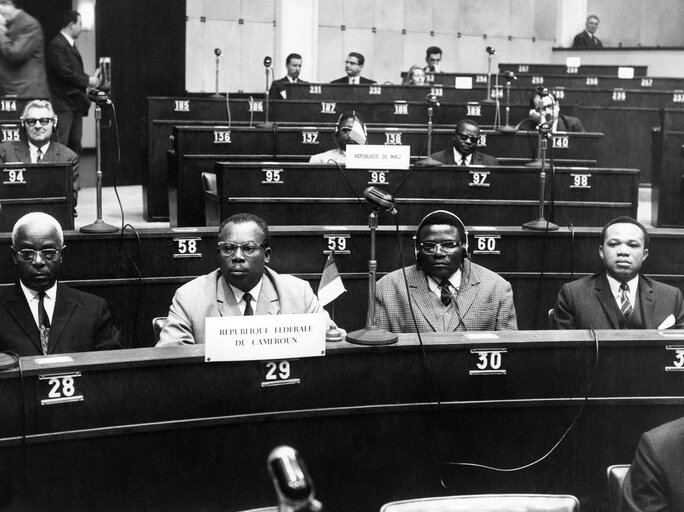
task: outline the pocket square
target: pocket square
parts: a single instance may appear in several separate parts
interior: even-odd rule
[[[658,326],[657,330],[662,330],[667,329],[671,327],[675,324],[675,320],[673,314],[671,314]]]

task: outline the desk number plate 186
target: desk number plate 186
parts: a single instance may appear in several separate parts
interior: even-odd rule
[[[42,406],[66,403],[71,402],[79,402],[84,401],[84,396],[79,393],[78,379],[82,376],[80,372],[72,372],[68,373],[43,375],[39,375],[39,381],[41,381],[40,393]]]

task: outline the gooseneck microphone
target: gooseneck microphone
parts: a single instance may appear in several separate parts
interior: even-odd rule
[[[272,62],[272,58],[269,56],[265,56],[263,61],[263,65],[268,68],[271,67]]]
[[[265,129],[272,130],[274,127],[273,123],[269,121],[269,98],[270,94],[269,89],[269,72],[270,70],[273,80],[273,70],[271,66],[272,62],[272,58],[268,55],[263,58],[263,64],[265,68],[265,84],[264,107],[264,123],[259,123],[255,126],[260,129]]]
[[[314,512],[322,510],[322,504],[313,498],[315,492],[313,482],[303,461],[296,450],[288,446],[283,445],[275,448],[269,455],[267,461],[268,470],[272,478],[279,500],[279,512],[288,512],[303,511]]]
[[[214,51],[214,53],[216,57],[220,57],[222,54],[222,50],[219,48],[215,48]]]
[[[489,46],[486,47],[486,51],[489,55],[493,55],[497,52],[496,51],[493,47]]]
[[[367,202],[374,206],[385,210],[394,215],[396,215],[397,211],[395,207],[395,201],[392,195],[374,186],[369,186],[364,190],[363,195]]]

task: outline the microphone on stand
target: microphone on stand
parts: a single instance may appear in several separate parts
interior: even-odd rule
[[[427,136],[427,157],[416,161],[414,165],[419,166],[442,166],[441,162],[431,158],[432,148],[433,117],[434,109],[440,106],[437,95],[430,93],[426,96],[426,100],[428,107]]]
[[[214,53],[216,57],[220,57],[222,53],[222,50],[219,48],[215,48],[214,51]]]
[[[492,46],[487,46],[485,50],[488,55],[488,62],[487,85],[487,97],[481,102],[488,104],[495,103],[491,96],[491,67],[492,57],[496,54],[496,50]]]
[[[322,504],[314,498],[315,491],[312,479],[303,461],[296,450],[288,446],[283,445],[275,448],[269,455],[267,461],[268,470],[272,478],[279,500],[279,512],[290,512],[301,511],[316,512],[322,510]]]
[[[503,76],[506,81],[506,103],[505,112],[506,114],[505,125],[498,130],[503,133],[512,133],[516,131],[516,128],[510,124],[510,93],[511,83],[517,79],[515,73],[509,70],[503,72]]]
[[[219,67],[220,59],[223,51],[219,48],[214,48],[215,62],[215,93],[212,95],[215,97],[220,97],[219,90],[219,76],[220,70],[219,72],[220,65]]]
[[[273,124],[269,120],[269,69],[271,72],[273,71],[271,67],[272,62],[272,58],[269,56],[265,56],[263,62],[265,69],[265,79],[266,83],[265,92],[265,105],[264,109],[265,115],[263,123],[258,123],[255,127],[262,129],[273,129]]]
[[[385,192],[379,188],[374,186],[369,186],[364,190],[363,195],[367,202],[374,206],[385,210],[394,215],[398,213],[395,207],[395,201],[393,197],[390,193]]]

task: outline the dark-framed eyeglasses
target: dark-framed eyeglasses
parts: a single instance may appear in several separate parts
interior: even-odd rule
[[[268,244],[263,243],[259,244],[253,241],[242,243],[241,245],[233,242],[218,242],[218,248],[221,254],[225,256],[231,256],[236,253],[239,248],[245,256],[250,257],[254,256],[262,248],[268,247]]]
[[[58,259],[61,249],[48,248],[39,250],[29,249],[23,249],[17,250],[13,248],[18,259],[25,262],[33,262],[38,254],[40,254],[41,258],[46,261],[54,261]]]
[[[458,132],[457,134],[463,142],[468,141],[469,141],[474,144],[478,143],[480,138],[478,134],[478,136],[471,136],[467,134]]]
[[[447,241],[439,242],[420,242],[419,245],[420,249],[426,254],[436,254],[438,247],[444,254],[450,254],[456,251],[463,243],[458,241],[452,240]]]
[[[36,123],[40,123],[40,125],[44,126],[49,124],[54,121],[52,118],[26,118],[28,119],[24,119],[24,123],[29,126],[32,127],[36,125]]]
[[[358,66],[359,65],[361,64],[358,62],[350,61],[346,60],[345,63],[345,64]]]

